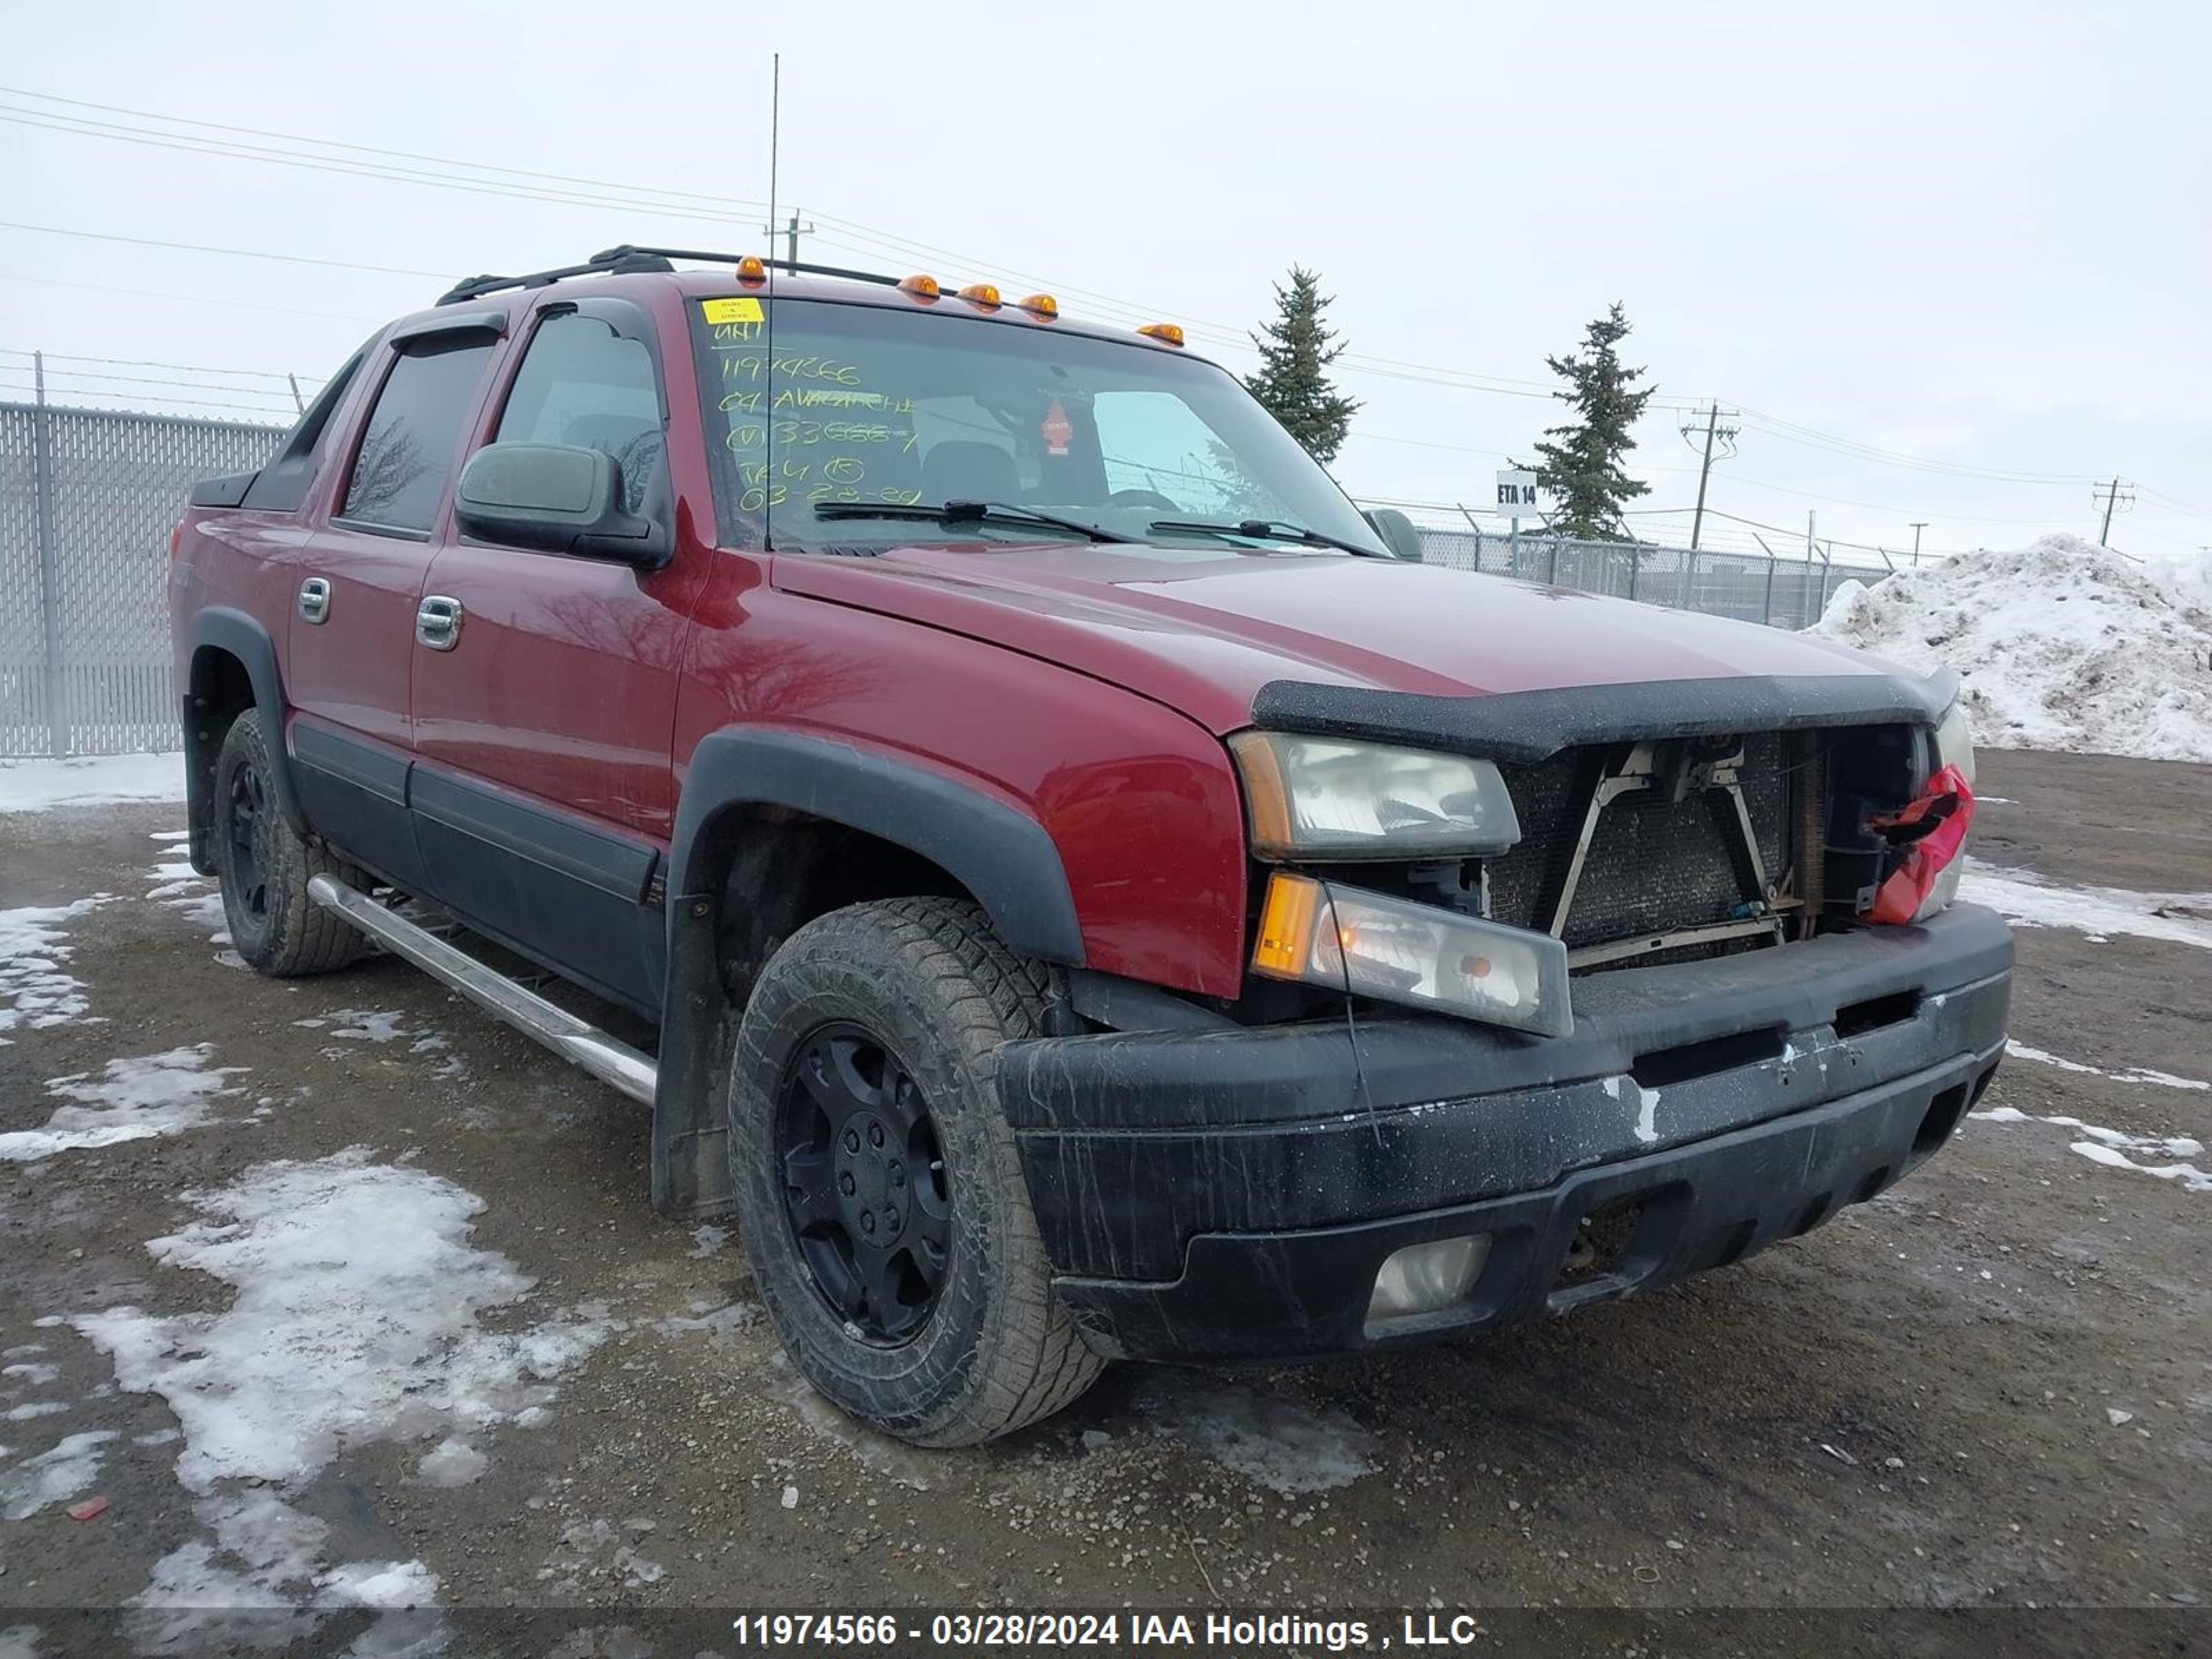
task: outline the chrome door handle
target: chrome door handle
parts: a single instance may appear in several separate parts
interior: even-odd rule
[[[439,651],[451,651],[459,644],[464,613],[460,602],[450,597],[433,595],[423,598],[418,606],[415,636],[424,647]]]
[[[331,602],[331,585],[325,578],[308,578],[301,583],[298,596],[298,612],[302,620],[311,624],[319,625],[328,619]]]

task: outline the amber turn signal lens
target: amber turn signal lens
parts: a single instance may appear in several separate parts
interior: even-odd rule
[[[1000,292],[994,284],[981,283],[968,285],[958,290],[958,297],[981,307],[995,307],[1001,304]]]
[[[1154,323],[1139,326],[1136,331],[1140,335],[1158,339],[1166,343],[1178,347],[1183,346],[1185,343],[1184,331],[1181,325],[1170,323]]]
[[[1321,884],[1309,878],[1277,872],[1271,876],[1255,942],[1252,965],[1255,971],[1273,976],[1292,979],[1303,978],[1308,967],[1321,893]]]
[[[735,271],[738,281],[750,284],[759,284],[767,279],[767,266],[759,257],[748,255],[739,258]]]
[[[940,296],[940,283],[934,276],[924,274],[914,274],[901,279],[896,285],[899,289],[916,298],[933,301]]]
[[[1036,294],[1026,297],[1018,302],[1021,307],[1046,320],[1056,319],[1059,309],[1056,299],[1048,294]]]

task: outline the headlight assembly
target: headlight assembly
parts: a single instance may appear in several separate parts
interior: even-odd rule
[[[1254,856],[1265,860],[1395,860],[1494,855],[1511,848],[1521,835],[1513,804],[1496,765],[1487,760],[1316,737],[1248,730],[1227,739],[1243,781]]]
[[[1565,946],[1556,938],[1384,895],[1278,871],[1270,877],[1252,958],[1254,972],[1550,1036],[1568,1036],[1573,1028]]]

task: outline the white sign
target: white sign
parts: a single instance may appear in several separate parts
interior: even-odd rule
[[[1540,517],[1554,511],[1554,499],[1551,492],[1540,488],[1536,473],[1531,471],[1500,470],[1497,473],[1497,491],[1496,513],[1510,518]]]

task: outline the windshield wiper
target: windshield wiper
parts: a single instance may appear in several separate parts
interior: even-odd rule
[[[1095,543],[1127,544],[1134,539],[1083,521],[1030,508],[993,502],[962,500],[939,504],[883,502],[820,502],[814,505],[814,516],[825,520],[871,519],[927,520],[949,526],[984,523],[1058,529],[1079,534]]]
[[[1157,520],[1148,526],[1152,533],[1202,533],[1227,537],[1288,541],[1310,545],[1330,547],[1358,556],[1389,557],[1388,553],[1362,546],[1285,520],[1251,519],[1229,524],[1192,520]]]

